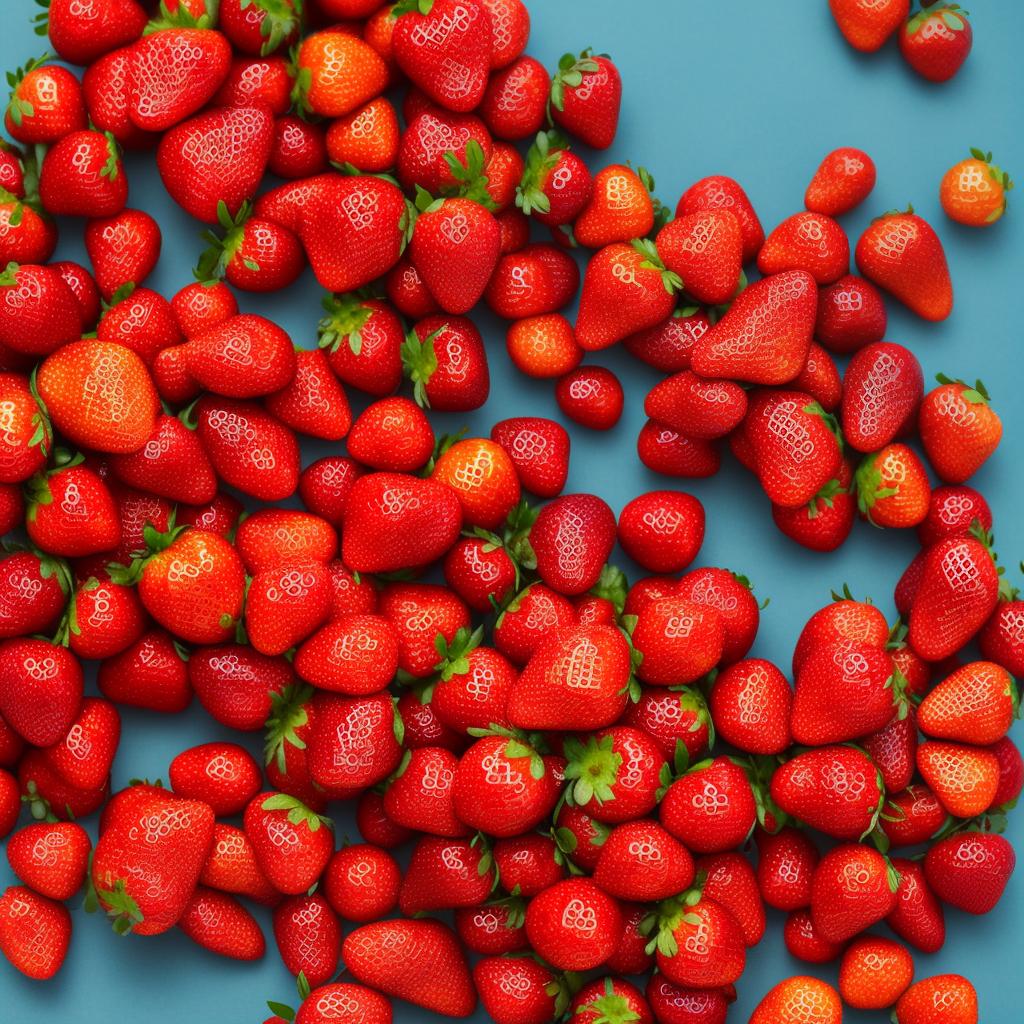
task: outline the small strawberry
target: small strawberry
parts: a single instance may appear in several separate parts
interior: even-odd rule
[[[944,974],[922,979],[910,987],[899,1000],[892,1016],[898,1024],[978,1024],[978,999],[974,986],[963,976],[955,974]]]
[[[527,153],[524,172],[516,190],[516,206],[525,214],[550,227],[557,227],[575,222],[591,203],[594,191],[594,182],[585,162],[570,150],[564,137],[553,131],[540,131]]]
[[[956,4],[942,4],[938,6],[929,5],[913,15],[904,24],[898,37],[900,51],[906,61],[919,75],[931,82],[944,82],[955,76],[969,55],[972,44],[972,29],[966,12]]]
[[[369,844],[360,843],[343,847],[334,853],[323,875],[323,891],[335,912],[346,921],[364,923],[382,918],[391,912],[397,904],[401,873],[393,857],[384,850]]]
[[[808,210],[831,217],[836,217],[848,212],[864,201],[873,189],[876,179],[876,171],[874,163],[868,154],[861,150],[849,147],[843,147],[832,151],[825,157],[812,178],[805,193],[805,205]],[[907,0],[895,0],[897,6]]]
[[[893,1005],[910,985],[913,978],[914,968],[912,957],[901,944],[892,940],[873,936],[865,936],[854,941],[843,954],[839,978],[839,989],[843,999],[850,1006],[860,1009],[883,1009]]]
[[[88,835],[80,825],[72,822],[37,822],[26,826],[14,834],[7,842],[7,859],[20,881],[42,896],[59,901],[69,900],[79,891],[85,880],[92,843]]]
[[[442,411],[470,411],[485,404],[490,391],[490,378],[486,350],[480,332],[468,317],[437,315],[428,316],[416,323],[401,347],[401,358],[404,372],[412,382],[415,400],[420,405]]]
[[[767,275],[799,269],[810,273],[819,285],[833,283],[846,274],[849,268],[849,243],[844,231],[831,217],[821,213],[804,212],[795,214],[780,223],[767,237],[759,252],[757,264],[761,273]]]
[[[943,946],[945,939],[945,926],[942,906],[928,884],[922,864],[918,861],[897,858],[893,860],[893,865],[900,875],[900,883],[897,892],[897,905],[885,922],[902,939],[925,953],[935,953]]]
[[[905,847],[925,842],[931,839],[949,820],[947,812],[933,792],[928,787],[915,783],[889,795],[887,804],[879,823],[882,830],[893,847]],[[911,771],[916,769],[916,760],[911,766]],[[916,736],[914,747],[916,753]]]
[[[637,171],[627,165],[613,164],[604,168],[594,176],[590,197],[573,224],[573,236],[579,244],[595,250],[614,243],[625,243],[645,237],[654,227],[655,213],[650,191],[654,184],[646,171]]]
[[[606,149],[613,143],[617,131],[622,89],[621,79],[618,69],[606,54],[594,55],[588,47],[578,57],[568,52],[560,58],[557,71],[552,81],[550,100],[551,117],[558,126],[578,138],[586,145],[596,149]]]
[[[340,982],[322,986],[316,989],[305,998],[294,1019],[295,1024],[326,1024],[339,1013],[354,1014],[361,1024],[388,1024],[391,1014],[391,1006],[387,999],[371,989],[347,982]],[[276,1024],[284,1018],[272,1018],[266,1024]]]
[[[688,369],[660,381],[648,394],[644,404],[644,412],[653,419],[691,438],[712,439],[726,436],[741,423],[746,414],[748,405],[747,393],[733,381],[704,379]]]
[[[176,924],[194,943],[218,955],[241,961],[251,961],[261,959],[265,951],[265,941],[257,921],[243,905],[231,895],[198,886]]]
[[[916,357],[905,347],[893,343],[876,342],[859,349],[849,364],[844,378],[841,417],[844,439],[858,451],[869,452],[877,451],[902,434],[915,422],[923,393],[923,379],[920,365]]]
[[[28,502],[26,513],[25,528],[33,544],[47,554],[71,557],[81,557],[115,548],[121,540],[121,529],[115,501],[108,487],[94,471],[80,464],[80,460],[30,478],[27,490]]]
[[[136,0],[102,0],[89,8],[90,17],[85,19],[74,0],[51,0],[46,9],[35,18],[37,34],[48,34],[51,43],[60,58],[70,63],[87,65],[111,50],[131,42],[140,36],[147,23],[147,13]]]
[[[39,173],[39,196],[44,209],[52,215],[106,217],[116,215],[124,209],[128,193],[128,185],[118,146],[111,136],[93,130],[83,130],[67,134],[48,149]]]
[[[710,209],[679,216],[660,229],[656,238],[658,252],[668,269],[679,276],[687,293],[699,302],[714,305],[729,302],[737,292],[742,274],[743,236],[739,219],[728,209]]]
[[[320,817],[295,798],[281,793],[266,792],[255,795],[244,810],[244,832],[252,844],[257,864],[277,890],[287,894],[302,894],[317,881],[333,850],[333,836],[329,820]]]
[[[810,907],[813,875],[819,860],[817,848],[804,832],[791,826],[785,826],[776,833],[770,833],[760,829],[754,832],[758,850],[757,881],[761,896],[768,906],[784,911],[792,911]]]
[[[555,392],[556,401],[563,413],[574,422],[593,430],[609,430],[621,420],[624,404],[624,390],[617,376],[608,368],[588,365],[568,372],[557,381]]]
[[[871,282],[863,278],[848,274],[819,292],[815,336],[822,345],[834,353],[845,354],[881,340],[885,334],[887,315],[881,295]]]
[[[1000,835],[973,832],[952,835],[937,842],[929,849],[924,862],[924,871],[928,884],[942,901],[967,913],[976,914],[988,913],[999,902],[1015,866],[1015,853],[1009,842]]]
[[[619,514],[618,529],[618,540],[624,551],[644,568],[656,573],[674,573],[686,568],[696,556],[704,539],[704,510],[699,500],[689,494],[667,490],[647,492],[628,502]]]
[[[158,224],[149,214],[141,210],[125,209],[115,215],[89,220],[85,230],[85,245],[97,284],[104,300],[110,302],[119,289],[128,284],[141,285],[153,270],[159,257],[161,245],[161,233]]]
[[[506,345],[510,359],[519,371],[531,377],[542,378],[559,377],[575,369],[583,358],[583,352],[577,343],[572,326],[562,315],[555,313],[522,319],[509,324],[506,336]]]
[[[735,662],[721,671],[716,678],[709,697],[709,706],[717,731],[725,740],[743,751],[756,754],[778,754],[791,744],[791,735],[789,725],[792,696],[789,685],[781,671],[770,662],[760,659],[748,659]]]
[[[721,465],[720,451],[712,442],[690,438],[654,420],[648,420],[640,431],[637,444],[639,459],[648,469],[671,477],[700,478],[716,475]]]
[[[165,713],[175,713],[185,710],[192,698],[192,691],[185,659],[176,646],[170,635],[160,630],[152,630],[120,654],[106,660],[99,665],[98,684],[100,692],[110,700],[128,706],[142,707]]]
[[[1016,716],[1018,697],[1013,677],[1002,667],[994,663],[977,661],[960,667],[931,690],[920,705],[918,719],[922,731],[930,737],[987,747],[1003,738]]]
[[[988,392],[979,380],[972,388],[961,381],[954,381],[940,374],[937,378],[940,386],[927,394],[922,401],[919,417],[919,430],[926,455],[940,478],[947,483],[962,483],[976,472],[997,448],[1002,436],[1002,422],[991,406]]]
[[[579,286],[580,276],[576,261],[566,253],[552,245],[532,244],[500,258],[485,292],[485,302],[499,316],[510,320],[556,312],[571,302]]]
[[[907,18],[910,6],[909,0],[830,0],[830,9],[840,31],[846,40],[853,48],[862,52],[876,52]]]
[[[920,457],[907,445],[894,443],[868,455],[863,459],[855,474],[859,509],[869,522],[878,527],[907,528],[919,525],[927,515],[931,490],[927,472]]]
[[[840,1024],[842,1017],[842,1005],[839,993],[830,985],[816,978],[807,976],[795,976],[786,979],[773,987],[764,997],[753,1012],[749,1024],[795,1024],[799,1021],[816,1024]]]
[[[701,179],[689,187],[681,197],[675,211],[676,217],[704,210],[730,210],[740,222],[743,240],[743,262],[747,263],[755,258],[764,241],[764,233],[758,217],[743,188],[733,178],[717,175]]]
[[[940,201],[944,211],[953,221],[970,226],[987,227],[1001,219],[1006,209],[1006,193],[1013,188],[1013,182],[1007,173],[992,163],[992,154],[972,147],[970,158],[959,162],[946,172],[940,183]]]
[[[77,715],[59,742],[46,750],[44,756],[47,764],[69,785],[80,790],[101,790],[108,779],[121,736],[121,720],[116,708],[106,700],[88,697],[81,702]]]
[[[294,895],[283,901],[274,909],[273,928],[278,951],[287,970],[296,976],[305,977],[312,986],[322,985],[337,973],[341,944],[341,924],[325,897],[318,893]]]
[[[208,803],[219,818],[240,814],[248,803],[260,791],[262,780],[260,767],[249,752],[237,744],[222,742],[212,742],[193,747],[181,752],[171,761],[168,771],[169,781],[173,792],[180,796]]]
[[[63,905],[23,886],[8,886],[0,898],[0,950],[12,965],[23,974],[35,980],[46,980],[53,977],[60,969],[66,956],[71,938],[72,927],[70,915]]]
[[[4,118],[5,127],[9,135],[18,142],[28,145],[53,144],[67,134],[86,129],[86,114],[80,82],[67,68],[47,65],[48,55],[27,62],[25,66],[7,74],[7,81],[12,89]]]

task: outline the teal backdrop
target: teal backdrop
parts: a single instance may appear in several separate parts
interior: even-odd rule
[[[873,215],[910,203],[938,229],[946,248],[956,292],[955,312],[943,325],[925,324],[889,301],[889,339],[911,347],[931,381],[937,372],[985,380],[1006,427],[1002,448],[974,480],[993,506],[998,550],[1012,580],[1023,585],[1018,564],[1024,555],[1024,423],[1021,301],[1024,242],[1024,190],[1012,197],[1005,221],[984,232],[960,227],[945,218],[937,202],[940,177],[971,145],[993,150],[1000,164],[1024,182],[1024,140],[1020,110],[1024,87],[1024,22],[1015,6],[983,0],[969,4],[975,31],[974,50],[958,78],[940,87],[923,82],[903,64],[893,40],[877,55],[858,55],[841,40],[823,0],[644,0],[529,0],[534,26],[528,51],[551,68],[563,52],[588,46],[614,56],[624,76],[624,97],[618,142],[596,163],[628,160],[651,169],[661,197],[673,206],[684,188],[702,176],[722,172],[742,181],[767,230],[801,207],[806,183],[826,151],[845,145],[866,148],[878,166],[878,186],[865,204],[842,221],[853,243]],[[212,957],[176,931],[156,938],[117,938],[101,917],[88,917],[73,900],[74,939],[65,967],[52,983],[31,983],[0,960],[0,1021],[4,1024],[91,1024],[120,1019],[148,1024],[255,1024],[266,1017],[266,998],[294,1002],[294,985],[275,953],[268,915],[258,910],[271,947],[262,964],[239,964]],[[717,478],[678,485],[700,497],[708,511],[707,538],[697,564],[722,565],[747,574],[768,604],[754,652],[787,667],[800,625],[845,581],[856,595],[870,595],[891,617],[893,584],[916,548],[915,538],[860,525],[840,553],[823,556],[802,551],[776,532],[765,497],[746,473],[729,460]],[[979,988],[984,1024],[1018,1021],[1023,988],[1018,950],[1024,930],[1024,871],[1019,871],[998,908],[984,919],[948,912],[948,941],[939,955],[915,957],[918,976],[950,971],[967,974]],[[618,510],[635,494],[673,484],[646,471],[634,457],[644,395],[657,377],[619,350],[594,357],[620,375],[627,393],[625,416],[612,432],[598,434],[575,428],[568,491],[595,491]],[[134,777],[165,778],[169,760],[182,748],[229,735],[197,706],[178,718],[125,711],[124,737],[114,770],[115,788]],[[165,234],[162,258],[149,284],[169,295],[190,280],[201,231],[165,194],[150,155],[129,158],[130,204],[156,215]],[[486,433],[494,420],[521,413],[559,416],[550,385],[509,372],[501,322],[477,312],[489,349],[493,385],[489,403],[471,416],[436,416],[437,427]],[[808,970],[784,951],[779,915],[773,915],[765,939],[751,954],[730,1019],[743,1023],[766,990],[781,978]],[[314,345],[321,293],[308,270],[286,294],[242,303],[281,322],[300,346]],[[46,48],[30,28],[33,0],[3,0],[1,66],[12,69]],[[59,256],[84,261],[80,224],[63,224]],[[397,1002],[395,1021],[422,1024],[440,1019]],[[1010,820],[1009,836],[1019,846],[1024,838],[1024,809]],[[338,837],[356,834],[345,809],[338,809]],[[843,1018],[852,1024],[888,1018],[850,1012]],[[328,446],[310,444],[304,461],[326,454]],[[837,969],[831,965],[812,971],[834,983]],[[0,886],[14,879],[0,857]]]

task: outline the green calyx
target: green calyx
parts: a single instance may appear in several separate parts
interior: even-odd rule
[[[915,35],[929,19],[939,17],[950,31],[957,32],[966,30],[968,12],[955,4],[948,4],[935,9],[930,3],[912,16],[907,23],[906,30],[909,35]]]
[[[144,549],[132,553],[132,559],[128,567],[114,562],[107,566],[108,574],[112,582],[124,586],[131,586],[137,584],[147,563],[151,557],[167,549],[190,527],[186,524],[175,525],[173,512],[167,530],[160,531],[147,521],[143,529]]]
[[[831,509],[834,505],[835,498],[844,493],[848,493],[848,489],[844,487],[837,478],[833,478],[825,484],[806,506],[808,519],[813,520],[822,512],[823,508]]]
[[[454,152],[446,152],[443,157],[456,183],[454,187],[443,189],[446,196],[463,198],[473,201],[491,211],[497,210],[497,206],[487,189],[489,180],[486,174],[486,159],[480,143],[475,139],[468,139],[465,148],[465,160],[461,162]]]
[[[434,0],[399,0],[392,8],[390,15],[391,19],[396,19],[402,15],[410,13],[419,14],[424,16],[429,14],[433,8]]]
[[[103,132],[106,142],[106,146],[107,158],[99,173],[101,177],[104,177],[112,181],[116,179],[120,172],[120,156],[121,152],[119,144],[111,132]]]
[[[49,801],[39,793],[35,780],[29,780],[25,787],[25,792],[21,797],[21,802],[28,806],[30,814],[34,821],[41,822],[55,823],[59,820],[53,812]]]
[[[572,1000],[582,987],[583,983],[583,976],[577,972],[566,971],[557,976],[545,986],[545,993],[549,996],[554,998],[554,1020],[562,1020],[568,1012]]]
[[[599,66],[593,55],[592,48],[587,47],[577,56],[571,53],[564,54],[559,60],[558,67],[552,82],[550,94],[550,103],[553,108],[560,111],[564,109],[565,90],[578,88],[582,83],[584,74],[598,72]]]
[[[97,909],[102,906],[111,922],[113,930],[117,935],[124,936],[131,933],[136,926],[144,921],[144,916],[137,903],[127,890],[126,881],[118,878],[110,889],[96,891],[96,907],[92,907],[92,902],[87,895],[87,910]]]
[[[990,394],[981,380],[976,380],[973,386],[969,385],[962,380],[951,378],[943,373],[939,373],[935,376],[938,383],[945,386],[954,385],[962,387],[961,397],[966,401],[972,404],[990,404]]]
[[[0,273],[0,287],[4,288],[17,286],[17,274],[20,269],[20,264],[11,260]]]
[[[605,977],[604,982],[604,991],[600,996],[580,1008],[577,1012],[588,1012],[594,1015],[592,1024],[629,1024],[642,1019],[631,1007],[626,997],[615,992],[612,977]]]
[[[558,131],[550,130],[539,132],[526,155],[524,172],[516,191],[516,206],[526,215],[536,213],[547,214],[550,210],[550,201],[544,189],[550,174],[558,164],[562,152],[568,149],[567,139]]]
[[[673,295],[683,288],[683,281],[679,275],[667,269],[662,261],[653,241],[649,239],[635,239],[630,243],[634,249],[645,258],[640,265],[642,269],[658,271],[664,288],[669,295]]]
[[[619,617],[623,612],[626,598],[629,588],[628,578],[620,568],[609,563],[603,566],[597,582],[589,592],[593,596],[609,601],[614,607]]]
[[[271,811],[286,811],[288,821],[294,825],[305,824],[309,831],[315,833],[323,826],[333,829],[333,822],[327,817],[317,814],[296,797],[283,793],[276,793],[263,801],[261,809]]]
[[[165,0],[161,0],[157,16],[149,21],[143,31],[143,35],[148,35],[170,28],[191,28],[210,29],[215,27],[217,16],[217,0],[205,0],[203,13],[197,16],[192,14],[190,10],[184,2],[179,2],[175,11],[171,12],[168,7]]]
[[[295,0],[294,4],[286,0],[241,0],[240,8],[243,12],[252,7],[265,14],[259,28],[264,39],[260,52],[264,57],[276,50],[289,38],[301,28],[303,7],[301,0]]]
[[[401,347],[401,356],[404,373],[413,384],[413,398],[421,408],[430,408],[426,387],[439,366],[435,348],[435,341],[448,325],[444,325],[421,339],[414,329],[409,331]]]
[[[30,60],[23,67],[19,67],[15,71],[6,73],[6,80],[11,89],[10,99],[6,109],[6,113],[16,127],[20,127],[23,123],[24,118],[34,116],[34,108],[31,102],[17,95],[18,88],[29,73],[47,63],[53,55],[46,51],[42,56]]]
[[[686,892],[662,901],[642,920],[639,929],[641,934],[650,937],[645,949],[648,954],[660,953],[668,957],[675,956],[680,950],[674,933],[685,923],[696,926],[701,923],[701,918],[692,912],[692,908],[700,901],[703,887],[703,876],[698,874],[695,886]]]
[[[245,225],[251,214],[251,206],[247,200],[242,203],[236,216],[232,216],[225,202],[221,199],[217,205],[217,219],[222,233],[211,230],[204,231],[200,237],[209,245],[200,256],[193,273],[197,281],[206,284],[223,279],[227,267],[236,256],[244,240]],[[246,259],[245,264],[248,269],[255,272],[260,269],[258,263]]]
[[[434,646],[441,660],[434,667],[439,674],[442,681],[448,681],[455,675],[465,675],[470,669],[469,654],[480,645],[484,637],[483,625],[471,630],[465,627],[458,629],[450,643],[440,632],[435,638]]]
[[[326,349],[331,353],[336,352],[346,339],[353,355],[359,355],[362,348],[362,329],[375,310],[367,304],[367,296],[359,292],[351,292],[340,295],[329,294],[324,297],[321,304],[326,314],[318,323],[319,346]]]
[[[562,750],[567,759],[564,775],[569,785],[566,792],[568,801],[575,806],[586,805],[593,799],[599,805],[615,799],[613,787],[617,780],[623,757],[613,749],[614,737],[607,735],[602,737],[591,737],[584,742],[574,737],[567,739]]]
[[[993,155],[991,151],[983,151],[979,148],[973,147],[969,151],[972,157],[986,164],[990,178],[1005,192],[1011,191],[1014,187],[1014,183],[1009,174],[993,163]],[[989,215],[989,220],[996,220],[1005,210],[1006,205],[1005,198],[1002,206],[996,211]]]
[[[300,684],[291,684],[282,691],[270,693],[271,712],[265,724],[264,758],[267,765],[274,763],[280,772],[284,773],[287,769],[286,758],[288,745],[302,751],[307,746],[297,732],[309,722],[306,706],[313,695],[312,687]]]
[[[878,467],[877,452],[868,455],[862,460],[855,473],[855,486],[859,511],[866,517],[868,521],[877,526],[871,514],[874,507],[878,502],[898,495],[900,488],[886,485]]]

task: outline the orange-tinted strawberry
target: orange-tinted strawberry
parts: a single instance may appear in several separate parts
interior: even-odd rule
[[[740,222],[729,209],[710,209],[679,216],[661,228],[656,239],[658,251],[667,268],[679,276],[687,293],[700,302],[712,305],[728,302],[736,293],[742,271],[743,237]]]
[[[506,337],[506,344],[509,356],[515,367],[528,376],[538,378],[559,377],[577,367],[582,359],[583,351],[577,343],[571,324],[560,314],[554,313],[515,321],[509,325]]]
[[[963,976],[954,974],[932,976],[918,981],[903,994],[897,1004],[893,1016],[897,1024],[978,1024],[978,999],[974,986]]]
[[[849,1005],[858,1009],[883,1009],[893,1005],[912,982],[914,970],[913,960],[909,953],[900,943],[881,937],[865,936],[854,941],[844,953],[840,968],[839,989],[843,999]]]
[[[39,894],[53,900],[70,900],[84,883],[92,843],[88,835],[79,824],[71,822],[38,822],[26,826],[11,836],[7,843],[7,857],[13,871],[23,883]]]
[[[926,455],[940,478],[947,483],[961,483],[975,473],[997,448],[1002,436],[1002,422],[991,406],[988,393],[980,380],[972,387],[961,381],[954,381],[940,374],[937,378],[940,384],[923,398],[919,418],[919,428]]]
[[[918,747],[916,760],[919,772],[927,785],[933,790],[945,808],[957,818],[972,818],[990,807],[999,783],[999,766],[997,758],[988,749],[956,743],[929,740]]]
[[[636,649],[643,657],[636,671],[639,679],[652,685],[669,686],[694,682],[713,668],[721,658],[725,635],[722,617],[715,608],[681,597],[667,597],[647,602],[638,612],[632,640]]]
[[[350,113],[331,122],[327,130],[326,139],[327,154],[331,161],[338,165],[350,164],[365,173],[377,173],[393,168],[397,158],[400,133],[397,115],[391,103],[385,97],[377,97]]]
[[[805,194],[805,205],[808,210],[832,217],[840,216],[860,204],[872,191],[877,176],[874,163],[868,154],[861,150],[850,147],[841,147],[827,154],[813,176]],[[896,0],[897,5],[906,1]]]
[[[847,273],[849,268],[849,244],[844,231],[831,217],[816,212],[804,212],[793,215],[780,223],[767,237],[759,252],[757,264],[760,271],[766,275],[799,269],[809,272],[819,285],[832,283]]]
[[[17,141],[29,145],[54,143],[67,134],[86,129],[86,114],[79,80],[66,68],[46,65],[47,56],[30,61],[11,75],[8,81],[12,88],[4,119],[6,131]]]
[[[297,57],[297,85],[302,106],[306,110],[321,117],[340,117],[350,113],[380,94],[387,85],[387,67],[373,48],[355,35],[339,29],[328,29],[308,35],[300,45]]]
[[[930,486],[925,468],[919,456],[907,445],[897,443],[888,445],[864,458],[856,472],[856,485],[860,512],[874,525],[880,527],[907,528],[918,525],[927,515],[930,496]]]
[[[944,210],[951,219],[969,226],[983,227],[991,225],[1002,217],[1006,208],[1006,193],[1014,186],[1008,174],[992,163],[992,154],[976,149],[971,149],[971,158],[960,162],[947,171],[940,184],[940,200]]]
[[[795,976],[786,979],[775,986],[767,993],[755,1009],[750,1019],[750,1024],[840,1024],[842,1017],[842,1005],[839,993],[830,985],[816,978],[805,976]]]
[[[976,661],[960,667],[928,693],[920,707],[918,719],[923,732],[934,738],[985,746],[995,743],[1005,735],[1015,716],[1017,704],[1016,686],[1012,676],[1000,666],[991,662]]]
[[[972,28],[965,11],[956,4],[943,4],[939,6],[931,5],[917,12],[904,23],[898,36],[900,51],[905,60],[920,75],[930,82],[944,82],[956,75],[970,53],[972,42]]]
[[[643,237],[650,232],[654,224],[654,209],[648,186],[643,176],[626,165],[614,164],[602,169],[594,176],[590,197],[573,223],[573,235],[580,244],[596,249],[618,242],[626,242]]]
[[[875,284],[889,292],[914,312],[926,320],[939,321],[949,316],[953,306],[953,292],[944,250],[937,234],[925,220],[909,211],[888,213],[874,220],[863,233],[856,246],[856,260],[859,271]]]

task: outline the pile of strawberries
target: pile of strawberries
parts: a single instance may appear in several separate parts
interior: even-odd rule
[[[622,84],[613,61],[585,50],[550,71],[524,53],[530,21],[522,0],[219,0],[165,0],[155,13],[136,0],[51,0],[41,26],[65,66],[36,60],[12,75],[0,172],[0,514],[0,836],[19,883],[0,896],[0,951],[31,979],[56,975],[72,938],[70,903],[105,912],[118,932],[152,936],[176,927],[210,952],[246,961],[264,956],[265,938],[246,901],[272,908],[274,940],[303,1000],[297,1012],[272,1002],[273,1022],[388,1024],[394,998],[455,1018],[482,1008],[496,1024],[722,1024],[769,907],[786,912],[785,945],[811,965],[842,958],[838,991],[809,975],[788,979],[765,995],[750,1024],[837,1024],[842,1006],[895,1009],[897,1024],[977,1024],[977,995],[958,974],[914,980],[913,956],[944,945],[944,905],[981,915],[997,905],[1015,863],[1001,828],[1024,783],[1024,762],[1007,733],[1018,712],[1014,676],[1024,672],[1024,609],[995,560],[990,507],[967,482],[998,446],[1002,429],[983,386],[942,377],[927,393],[915,354],[887,340],[883,291],[928,321],[949,316],[953,290],[938,234],[912,211],[883,214],[852,247],[837,219],[871,194],[876,168],[859,149],[829,153],[807,187],[806,206],[766,235],[741,185],[721,175],[691,185],[671,215],[645,171],[617,164],[593,172],[569,141],[600,151],[615,138]],[[491,354],[468,314],[481,300],[508,322],[507,355],[524,374],[551,379],[564,416],[594,430],[614,426],[624,407],[621,382],[583,357],[618,343],[666,376],[647,394],[638,458],[669,479],[713,475],[726,448],[758,479],[780,531],[812,550],[835,550],[860,517],[878,527],[916,529],[922,547],[896,587],[896,620],[846,592],[812,616],[797,639],[791,673],[750,654],[760,610],[747,579],[720,567],[691,568],[705,536],[702,503],[676,488],[641,493],[615,512],[594,494],[564,494],[571,444],[564,426],[538,415],[502,420],[487,437],[436,436],[427,410],[473,411],[488,400]],[[266,736],[264,764],[237,742],[183,748],[160,782],[109,791],[124,705],[173,716],[195,699],[224,727]],[[122,150],[152,149],[169,195],[208,229],[195,280],[169,299],[144,286],[160,255],[160,225],[131,207]],[[308,266],[325,290],[318,349],[301,349],[269,318],[240,312],[234,293],[287,289]],[[1001,217],[1010,180],[979,150],[944,179],[941,199],[951,217],[984,227]],[[52,259],[58,216],[82,219],[90,267]],[[338,800],[353,803],[361,841],[339,846],[327,813]],[[303,467],[299,434],[346,446]],[[610,561],[615,545],[650,575],[631,584]],[[84,662],[97,662],[95,693],[86,694]],[[100,811],[97,842],[77,822]],[[562,314],[581,292],[575,324]]]

